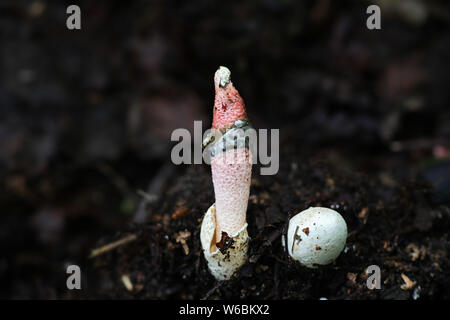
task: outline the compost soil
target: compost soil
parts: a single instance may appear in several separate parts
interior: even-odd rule
[[[82,13],[82,30],[66,29],[66,7],[74,1],[10,1],[0,4],[1,73],[0,100],[0,209],[0,297],[12,299],[341,299],[450,299],[449,249],[450,111],[449,3],[445,1],[407,1],[425,5],[425,17],[412,8],[383,8],[382,30],[368,31],[365,3],[350,1],[252,1],[241,3],[199,1],[182,4],[177,1],[79,1]],[[209,165],[172,165],[170,133],[177,128],[192,128],[194,120],[203,120],[203,131],[210,127],[214,94],[213,75],[219,64],[231,68],[233,82],[243,98],[254,128],[280,128],[279,173],[264,177],[254,165],[247,216],[250,244],[248,261],[231,281],[218,282],[210,275],[200,247],[199,234],[201,219],[214,198]],[[346,220],[349,234],[345,249],[333,264],[315,269],[307,269],[289,259],[281,243],[289,217],[311,206],[324,206],[338,211]],[[67,266],[76,264],[82,272],[81,290],[67,290]],[[375,265],[381,269],[381,289],[368,290],[366,268]]]

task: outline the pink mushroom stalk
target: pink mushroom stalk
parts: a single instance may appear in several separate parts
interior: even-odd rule
[[[214,78],[215,86],[215,95],[212,130],[219,130],[222,135],[217,141],[212,140],[206,143],[213,142],[212,151],[211,166],[215,197],[216,202],[210,207],[203,220],[201,231],[201,240],[206,260],[213,275],[220,280],[229,279],[232,275],[247,259],[248,241],[246,214],[250,189],[252,162],[252,153],[245,143],[245,138],[242,134],[243,130],[249,127],[244,102],[230,80],[230,71],[224,67],[220,67],[215,74]]]
[[[251,154],[249,149],[245,148],[229,149],[216,155],[211,160],[212,177],[213,181],[216,203],[216,239],[218,243],[221,239],[223,231],[229,235],[235,234],[246,222],[246,213],[248,202],[250,188],[252,164]],[[216,94],[215,97],[212,128],[217,129],[224,133],[235,126],[236,121],[247,121],[247,117],[244,102],[230,80],[230,74],[228,69],[221,67],[216,73],[214,78]]]

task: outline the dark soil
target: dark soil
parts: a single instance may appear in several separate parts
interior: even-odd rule
[[[240,3],[202,1],[181,3],[177,1],[79,1],[83,18],[80,32],[65,29],[66,7],[76,1],[10,1],[0,3],[0,220],[0,297],[11,299],[96,299],[100,298],[189,299],[450,299],[449,231],[450,227],[450,58],[450,7],[447,1],[409,1],[421,5],[425,19],[412,9],[382,8],[382,30],[370,31],[365,27],[366,3],[350,1],[251,1]],[[234,84],[246,102],[249,117],[256,128],[280,128],[280,171],[274,176],[260,176],[258,166],[254,166],[247,218],[251,240],[249,261],[234,279],[218,283],[209,273],[200,248],[199,234],[201,218],[214,200],[210,169],[207,165],[173,166],[170,161],[170,134],[174,128],[192,128],[194,120],[203,120],[203,130],[210,126],[214,92],[212,77],[219,64],[230,67]],[[310,206],[327,206],[340,212],[347,222],[349,234],[346,249],[332,265],[312,270],[296,265],[282,249],[281,238],[289,217]],[[81,266],[83,290],[68,290],[66,267],[72,264]],[[366,268],[377,264],[381,270],[381,290],[368,290]],[[90,259],[91,249],[98,248],[134,234],[135,240]],[[133,289],[127,288],[124,276],[128,276]],[[416,283],[406,288],[404,278]]]
[[[208,168],[192,167],[171,182],[157,211],[151,210],[148,224],[126,230],[122,234],[135,233],[138,237],[137,241],[95,260],[96,268],[115,286],[101,291],[100,296],[119,298],[166,298],[189,299],[212,298],[230,299],[235,298],[270,299],[317,299],[324,296],[330,299],[406,299],[411,297],[428,299],[449,297],[448,250],[449,210],[447,206],[434,206],[429,202],[430,189],[422,183],[415,181],[400,184],[394,179],[385,181],[381,173],[367,175],[357,168],[342,167],[343,158],[331,163],[322,159],[332,157],[329,153],[314,152],[307,155],[287,156],[289,150],[284,150],[282,167],[276,176],[257,176],[253,178],[248,214],[249,232],[251,238],[249,262],[243,267],[239,275],[229,282],[216,282],[209,273],[199,244],[199,226],[204,214],[213,201],[212,185]],[[334,264],[315,270],[306,269],[289,260],[282,247],[281,239],[288,217],[310,206],[324,206],[337,209],[348,223],[349,237],[345,251]],[[382,290],[367,290],[365,268],[375,264],[382,269]],[[128,292],[118,282],[122,274],[127,274],[136,287],[132,294]],[[402,290],[402,273],[418,284],[410,290]],[[177,241],[180,233],[188,230],[190,235],[186,240],[188,255]]]

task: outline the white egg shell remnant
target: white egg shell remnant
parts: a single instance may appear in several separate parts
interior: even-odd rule
[[[315,268],[319,265],[326,265],[334,261],[339,255],[345,247],[347,235],[347,226],[345,221],[339,213],[331,209],[322,207],[311,207],[294,216],[290,219],[287,237],[289,238],[287,242],[289,255],[303,265],[309,268]]]
[[[216,212],[216,204],[214,203],[207,211],[202,221],[200,233],[200,239],[206,261],[207,259],[208,266],[213,276],[218,280],[229,280],[238,269],[246,262],[249,242],[246,222],[235,234],[231,234],[230,237],[233,238],[233,244],[224,254],[215,246]]]

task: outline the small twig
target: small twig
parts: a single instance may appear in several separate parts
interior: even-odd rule
[[[279,263],[275,263],[274,270],[274,286],[273,293],[275,297],[275,299],[279,299],[279,281],[280,283],[279,274],[280,265]]]
[[[89,254],[89,258],[93,258],[112,250],[118,247],[133,241],[137,239],[136,235],[135,234],[131,234],[129,235],[116,241],[103,246],[92,250],[90,256]]]
[[[158,173],[152,180],[149,185],[146,192],[141,190],[137,193],[144,197],[140,202],[138,207],[134,215],[133,222],[136,223],[142,223],[146,221],[148,214],[147,205],[156,202],[159,198],[162,192],[165,185],[172,174],[174,170],[173,165],[165,164]]]
[[[390,142],[390,149],[394,152],[411,151],[425,149],[431,149],[436,146],[440,145],[444,146],[448,146],[450,142],[444,139],[410,139],[412,140],[394,141]]]
[[[273,231],[262,244],[259,249],[257,253],[253,255],[249,258],[249,262],[252,263],[256,263],[262,255],[267,248],[275,241],[281,236],[281,232],[278,230]]]
[[[140,189],[138,189],[137,192],[137,194],[146,199],[147,201],[152,202],[156,200],[157,200],[157,196],[155,195],[149,194],[146,192]]]
[[[287,265],[290,263],[286,261],[281,259],[278,257],[272,254],[269,256],[278,262],[281,263],[285,265]]]
[[[215,291],[221,287],[222,287],[225,282],[226,281],[219,281],[214,287],[207,292],[203,298],[201,298],[201,300],[205,300],[209,298],[209,296],[211,296]]]

